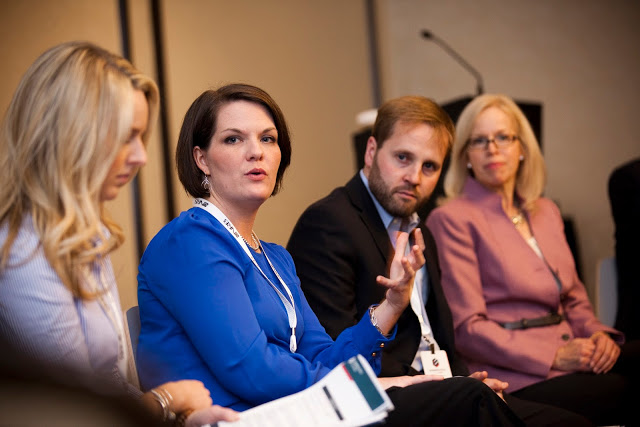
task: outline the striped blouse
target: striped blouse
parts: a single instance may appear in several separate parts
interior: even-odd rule
[[[110,260],[107,258],[101,266],[96,265],[92,270],[93,280],[112,294],[112,305],[101,304],[98,299],[86,300],[77,299],[63,284],[45,257],[31,219],[28,215],[24,219],[10,253],[7,268],[0,272],[0,334],[18,353],[54,369],[62,369],[78,375],[80,381],[96,388],[102,381],[95,381],[97,375],[120,388],[125,388],[128,394],[139,395],[139,391],[126,382],[126,374],[118,370],[118,333],[108,309],[122,317],[117,288]],[[0,242],[7,238],[7,227],[5,223],[0,229]]]

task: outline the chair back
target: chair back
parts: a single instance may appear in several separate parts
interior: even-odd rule
[[[596,293],[597,310],[596,310],[599,320],[605,325],[613,327],[615,323],[617,311],[617,271],[615,257],[610,257],[599,260],[597,268]]]
[[[127,340],[128,357],[129,363],[128,371],[129,376],[128,380],[134,385],[140,388],[140,386],[137,369],[137,349],[141,326],[139,311],[139,306],[136,305],[126,310],[124,318],[124,327]]]

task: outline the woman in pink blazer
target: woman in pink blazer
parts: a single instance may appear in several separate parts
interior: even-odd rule
[[[534,134],[522,112],[512,100],[502,95],[482,95],[473,100],[462,113],[458,122],[450,167],[445,180],[446,202],[428,217],[427,224],[436,239],[442,272],[442,284],[454,318],[456,346],[473,371],[486,370],[492,376],[508,381],[512,395],[559,406],[583,414],[597,424],[631,423],[623,402],[632,400],[631,378],[623,370],[620,345],[625,341],[621,333],[602,324],[595,316],[583,284],[579,280],[570,250],[564,237],[563,224],[558,208],[548,199],[541,197],[545,182],[545,166]],[[625,350],[625,360],[632,354]]]

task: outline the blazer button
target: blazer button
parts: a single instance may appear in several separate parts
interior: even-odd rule
[[[375,353],[374,351],[371,355],[372,357],[376,357],[377,355],[376,351]]]
[[[564,334],[561,336],[562,340],[567,341],[570,339],[570,335],[568,334]]]
[[[384,348],[385,347],[385,343],[380,343],[380,348]]]

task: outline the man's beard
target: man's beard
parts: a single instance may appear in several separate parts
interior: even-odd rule
[[[390,189],[386,184],[383,179],[375,157],[374,158],[368,178],[370,191],[387,212],[395,217],[406,218],[419,210],[428,200],[427,198],[420,199],[414,188],[411,186],[398,187],[394,189]],[[416,202],[403,202],[394,197],[394,193],[400,190],[404,190],[411,191],[416,197]]]

